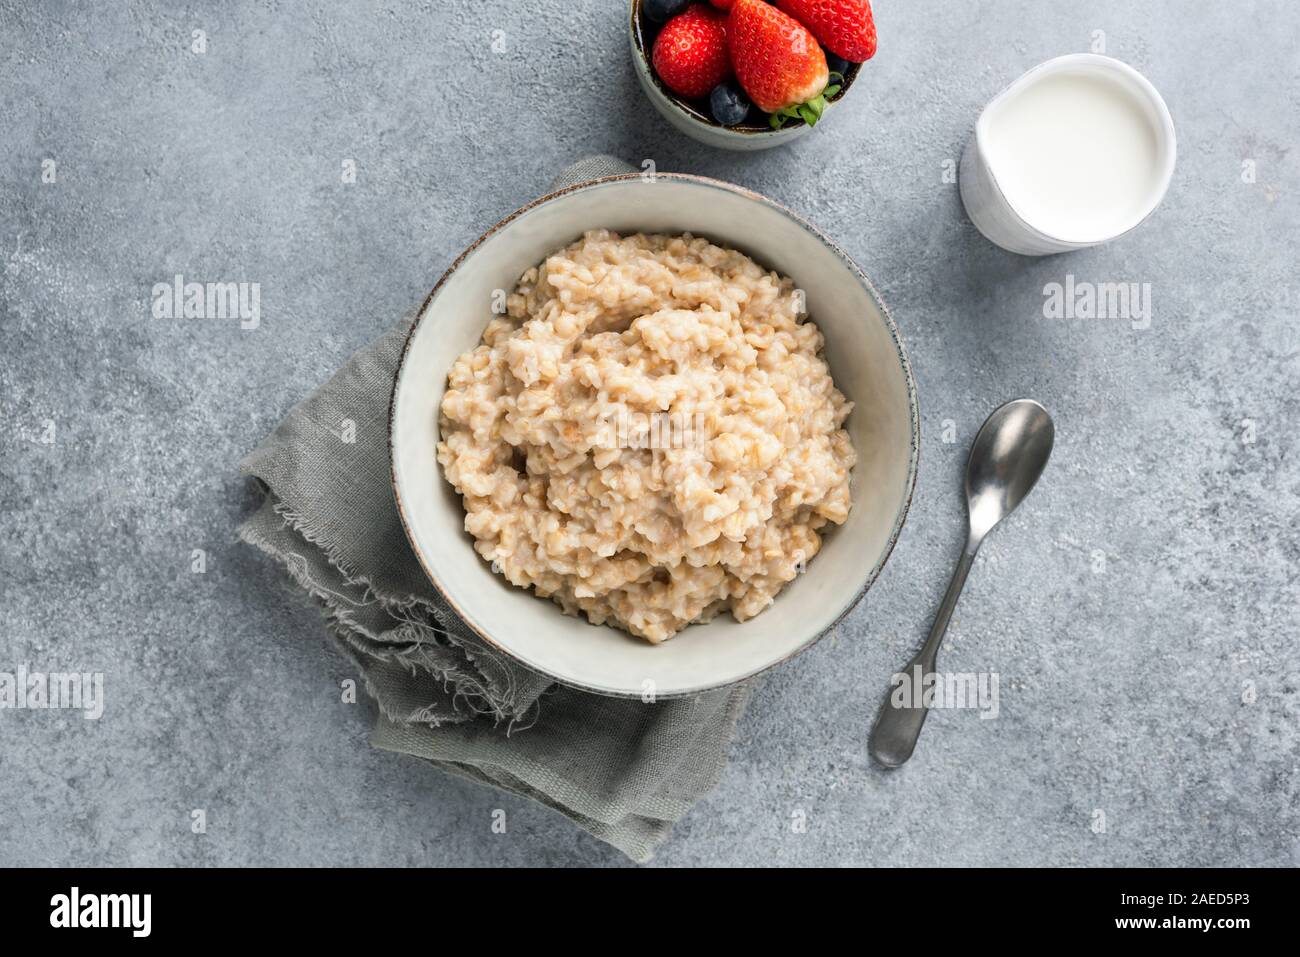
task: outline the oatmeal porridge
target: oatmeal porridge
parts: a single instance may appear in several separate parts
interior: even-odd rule
[[[620,235],[597,229],[525,273],[477,346],[455,361],[441,407],[438,461],[465,503],[465,524],[479,554],[510,581],[598,624],[609,623],[656,644],[725,610],[741,622],[762,612],[818,551],[824,526],[844,523],[850,511],[849,474],[856,456],[843,424],[853,405],[836,389],[820,352],[824,342],[817,325],[802,315],[802,297],[789,279],[763,269],[743,254],[690,235]]]

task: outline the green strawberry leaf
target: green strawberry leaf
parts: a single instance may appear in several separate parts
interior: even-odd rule
[[[771,115],[770,122],[773,129],[779,129],[783,127],[788,120],[797,119],[804,119],[800,111],[802,105],[792,105],[775,112]]]
[[[801,109],[801,113],[810,126],[815,125],[824,113],[827,106],[827,102],[823,94],[816,97],[804,104]]]
[[[814,127],[824,113],[827,107],[826,94],[822,93],[805,103],[789,106],[770,114],[769,123],[773,129],[781,129],[788,119],[798,119]]]

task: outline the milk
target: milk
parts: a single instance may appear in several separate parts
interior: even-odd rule
[[[1049,235],[1080,242],[1098,242],[1119,233],[1143,217],[1160,177],[1158,136],[1143,104],[1116,79],[1099,73],[1063,72],[1041,78],[1002,100],[990,114],[985,143],[990,170],[1009,203],[1026,222]]]
[[[1160,95],[1138,71],[1112,58],[1090,54],[1073,54],[1047,61],[1020,77],[987,106],[962,157],[960,179],[962,200],[973,224],[995,243],[1011,251],[1029,255],[1045,255],[1095,245],[1122,235],[1136,226],[1158,206],[1172,178],[1177,153],[1173,121]]]

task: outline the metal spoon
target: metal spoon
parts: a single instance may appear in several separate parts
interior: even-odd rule
[[[969,520],[968,540],[950,585],[942,601],[930,633],[920,652],[905,666],[906,680],[914,682],[918,667],[922,676],[934,673],[939,648],[973,562],[986,534],[1019,505],[1039,478],[1049,458],[1054,442],[1054,424],[1048,412],[1034,400],[1016,399],[994,410],[976,436],[968,459],[965,483]],[[888,694],[870,736],[870,751],[875,760],[889,769],[903,765],[911,756],[929,710],[919,700],[922,688],[913,686],[913,707],[896,707]]]

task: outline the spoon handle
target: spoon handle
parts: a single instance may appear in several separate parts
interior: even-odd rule
[[[972,565],[979,543],[973,540],[967,544],[937,613],[930,633],[921,650],[908,662],[902,674],[904,682],[910,684],[912,692],[907,706],[896,706],[893,700],[895,688],[899,686],[899,676],[895,675],[891,690],[886,696],[870,738],[870,752],[877,762],[890,769],[900,766],[911,757],[928,712],[924,704],[922,679],[935,671],[937,654]]]

